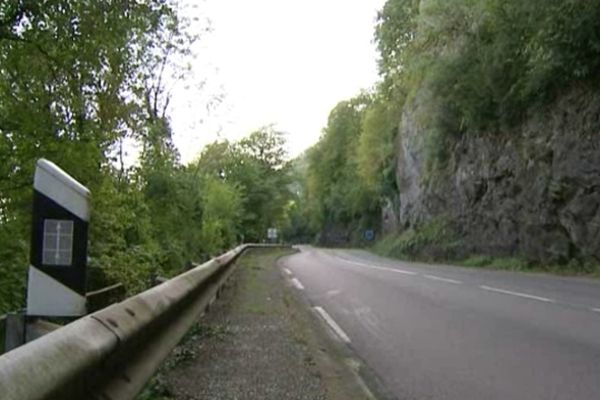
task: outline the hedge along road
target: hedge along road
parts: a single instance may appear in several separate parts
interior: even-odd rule
[[[398,399],[525,399],[529,400],[566,399],[570,400],[600,398],[600,282],[593,280],[421,264],[395,261],[356,250],[329,250],[300,246],[301,252],[282,260],[282,267],[303,286],[302,292],[314,306],[321,308],[347,337],[348,344],[372,368]]]

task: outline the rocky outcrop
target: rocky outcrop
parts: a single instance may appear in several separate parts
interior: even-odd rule
[[[427,168],[427,131],[420,125],[417,117],[420,105],[416,101],[404,111],[397,141],[397,182],[399,189],[399,197],[387,214],[395,219],[394,224],[400,229],[415,227],[441,216],[451,222],[462,244],[464,254],[485,254],[501,256],[519,255],[531,260],[546,263],[565,262],[572,259],[595,261],[600,260],[600,94],[580,89],[574,89],[549,106],[531,111],[526,121],[518,127],[505,132],[467,135],[451,140],[446,150],[449,156],[443,169],[432,170]]]

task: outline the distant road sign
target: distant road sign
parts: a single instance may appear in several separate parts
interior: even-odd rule
[[[365,240],[369,241],[373,241],[375,238],[375,234],[374,230],[370,230],[365,230],[363,236]]]
[[[278,232],[276,228],[269,228],[267,231],[267,238],[271,240],[276,240],[278,236]]]

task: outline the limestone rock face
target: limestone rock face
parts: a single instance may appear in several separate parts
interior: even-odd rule
[[[396,143],[397,161],[396,177],[400,196],[392,202],[394,209],[384,210],[384,216],[393,216],[398,230],[414,227],[441,216],[450,220],[461,239],[465,252],[503,256],[520,255],[532,260],[546,263],[561,262],[574,258],[593,261],[600,260],[600,94],[575,88],[543,110],[535,109],[522,125],[506,132],[484,133],[449,140],[448,159],[443,169],[432,172],[427,168],[426,138],[428,133],[418,122],[418,101],[404,110]]]

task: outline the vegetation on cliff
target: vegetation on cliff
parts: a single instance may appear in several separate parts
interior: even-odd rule
[[[320,141],[310,152],[307,180],[307,212],[316,232],[326,232],[337,226],[348,232],[372,226],[386,204],[395,207],[402,192],[403,176],[396,157],[401,152],[410,158],[412,149],[400,148],[406,145],[397,135],[407,115],[419,128],[418,134],[423,145],[427,179],[451,175],[448,163],[455,145],[459,140],[509,135],[532,114],[576,86],[597,87],[600,62],[600,1],[537,0],[525,2],[514,0],[453,1],[433,0],[388,0],[379,14],[375,29],[375,37],[379,52],[380,81],[375,87],[353,99],[343,101],[334,108]],[[414,254],[420,244],[426,246],[435,239],[418,232],[419,224],[426,228],[432,224],[422,220],[398,228],[407,229],[401,238],[389,239],[382,247],[394,247],[396,252]],[[452,220],[442,230],[451,233]],[[452,246],[457,246],[456,237],[447,239]],[[338,155],[329,160],[324,154]]]

